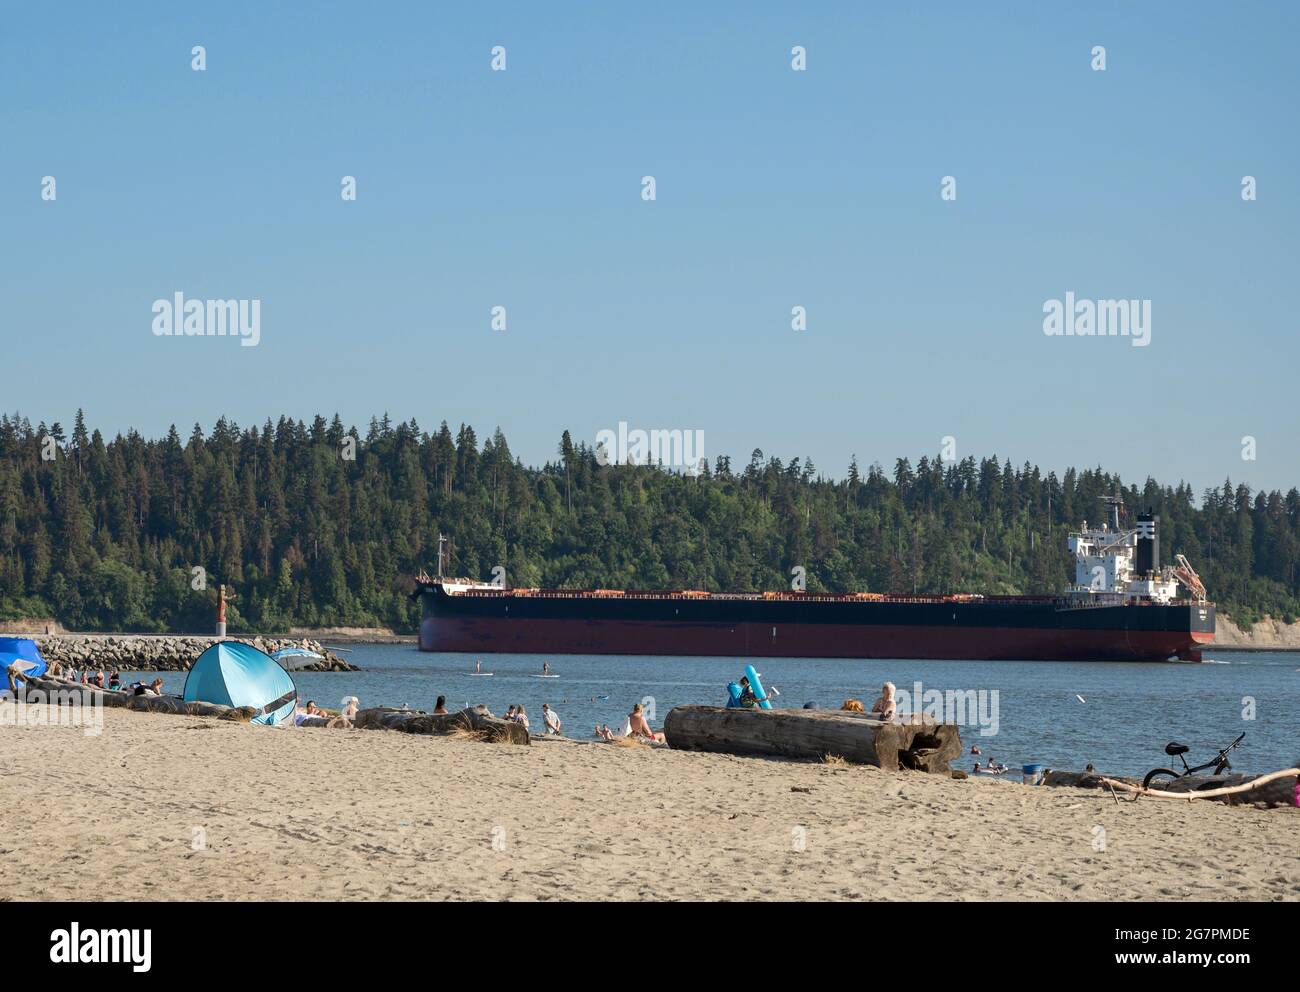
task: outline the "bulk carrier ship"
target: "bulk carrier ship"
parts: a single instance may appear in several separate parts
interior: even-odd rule
[[[462,579],[418,577],[413,595],[423,602],[419,649],[432,652],[773,657],[1012,660],[1200,660],[1200,648],[1214,639],[1215,610],[1199,577],[1181,554],[1174,566],[1160,566],[1159,519],[1150,512],[1138,515],[1135,529],[1120,529],[1119,498],[1107,497],[1113,522],[1069,535],[1069,547],[1075,557],[1075,583],[1064,594],[1036,596],[829,594],[806,592],[716,593],[702,591],[562,590],[505,587]]]

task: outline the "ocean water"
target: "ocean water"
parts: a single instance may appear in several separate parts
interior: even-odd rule
[[[1205,663],[997,662],[903,660],[769,659],[757,664],[765,685],[777,687],[776,707],[798,708],[810,700],[822,708],[838,708],[846,698],[859,698],[869,708],[886,679],[902,690],[961,690],[985,694],[960,731],[967,752],[976,743],[983,755],[964,758],[954,766],[969,770],[975,761],[993,759],[1013,767],[1036,762],[1058,769],[1080,770],[1090,761],[1102,773],[1133,774],[1178,762],[1163,753],[1171,739],[1190,745],[1189,763],[1201,765],[1245,730],[1245,742],[1231,757],[1234,771],[1261,773],[1291,766],[1300,760],[1300,653],[1209,652]],[[334,709],[346,695],[358,696],[362,706],[385,705],[431,710],[438,695],[446,695],[449,709],[482,702],[500,716],[511,703],[524,703],[535,733],[542,729],[541,706],[545,701],[562,716],[565,736],[590,738],[597,722],[619,727],[634,702],[645,701],[657,728],[673,705],[725,703],[727,682],[742,675],[744,659],[720,658],[430,654],[406,645],[357,645],[341,655],[364,670],[353,673],[293,673],[303,698]],[[162,673],[165,692],[180,692],[185,673]],[[470,675],[479,656],[491,678]],[[559,679],[538,679],[545,659]]]

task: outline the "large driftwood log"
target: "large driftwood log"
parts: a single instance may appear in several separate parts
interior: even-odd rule
[[[962,747],[957,727],[952,724],[883,722],[867,714],[825,710],[764,710],[707,706],[675,706],[665,719],[664,732],[670,746],[676,749],[821,760],[830,755],[892,771],[902,767],[949,775],[949,763],[961,755]]]
[[[218,704],[196,701],[187,701],[175,696],[155,696],[141,695],[130,697],[127,706],[130,710],[193,716],[209,716],[236,722],[251,722],[257,711],[251,707],[232,707]]]
[[[482,705],[464,709],[456,713],[435,715],[417,711],[383,708],[363,709],[357,713],[354,725],[361,729],[387,729],[416,734],[445,735],[459,731],[479,733],[486,741],[526,745],[530,744],[529,731],[521,724],[505,721],[491,715]]]
[[[26,701],[30,703],[70,703],[78,705],[127,708],[132,710],[194,716],[210,716],[237,722],[249,722],[256,713],[249,707],[237,708],[211,703],[184,700],[174,696],[137,696],[130,692],[107,690],[94,686],[41,676],[27,679],[20,688]]]

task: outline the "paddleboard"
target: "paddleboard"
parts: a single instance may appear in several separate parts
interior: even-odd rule
[[[493,673],[472,672],[467,674],[473,677],[491,677],[495,674]]]
[[[536,674],[531,677],[542,678],[558,678],[561,677],[557,674]]]

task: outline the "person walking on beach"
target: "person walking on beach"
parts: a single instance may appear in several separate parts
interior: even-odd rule
[[[544,724],[545,728],[544,733],[559,736],[561,732],[561,721],[559,715],[544,702],[542,706]]]

